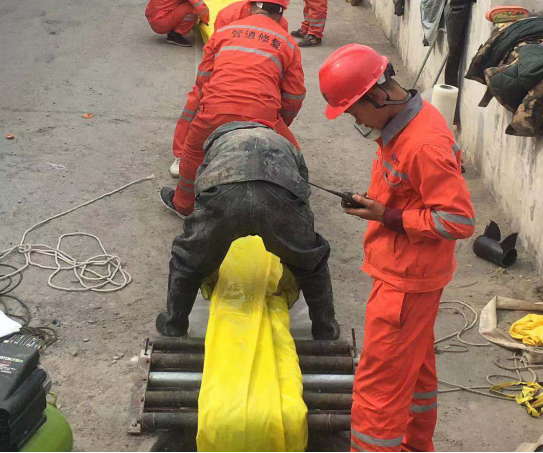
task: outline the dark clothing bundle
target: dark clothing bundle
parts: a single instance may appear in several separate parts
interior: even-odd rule
[[[506,134],[520,136],[534,136],[543,135],[543,18],[529,18],[508,24],[495,31],[489,39],[479,50],[473,59],[465,78],[477,81],[488,86],[487,92],[478,106],[485,107],[494,96],[503,106],[514,114],[511,122],[506,130]]]
[[[184,221],[184,232],[173,240],[167,298],[167,311],[157,317],[157,330],[166,335],[183,335],[188,330],[188,318],[202,281],[218,270],[234,240],[251,235],[261,236],[267,250],[279,257],[292,273],[306,300],[312,322],[312,334],[317,339],[335,339],[339,334],[339,326],[335,320],[331,280],[327,262],[330,254],[330,247],[327,241],[314,231],[314,218],[307,200],[311,191],[307,183],[308,173],[303,156],[290,142],[262,124],[250,122],[233,122],[220,127],[209,137],[204,146],[205,160],[199,169],[195,185],[196,196],[194,212]]]

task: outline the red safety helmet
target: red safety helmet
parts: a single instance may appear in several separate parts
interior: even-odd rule
[[[328,105],[325,111],[327,119],[335,119],[343,113],[374,86],[384,74],[389,62],[387,57],[381,55],[369,46],[354,44],[350,44],[340,48],[332,53],[325,61],[319,71],[320,90]]]
[[[283,7],[283,9],[287,9],[290,3],[290,0],[261,0],[263,1],[248,0],[247,3],[271,3],[279,5]]]

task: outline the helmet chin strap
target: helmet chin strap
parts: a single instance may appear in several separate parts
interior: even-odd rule
[[[407,96],[402,100],[391,100],[389,93],[383,88],[378,84],[374,85],[381,90],[386,94],[386,99],[384,104],[380,105],[373,99],[369,96],[366,96],[366,99],[371,103],[374,108],[379,109],[383,108],[389,105],[403,105],[407,103],[411,100],[413,96],[411,92],[407,91]]]

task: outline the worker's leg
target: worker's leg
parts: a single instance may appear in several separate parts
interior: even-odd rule
[[[304,19],[301,25],[301,29],[303,34],[307,34],[309,27],[309,20],[308,22],[309,16],[309,0],[304,0],[304,6],[303,11]]]
[[[351,422],[352,451],[399,451],[407,429],[410,410],[418,405],[412,401],[423,364],[427,361],[427,353],[433,342],[433,330],[442,290],[426,293],[403,293],[386,283],[376,280],[367,304],[363,352],[355,376]],[[428,439],[425,445],[431,445]]]
[[[309,0],[309,8],[307,18],[308,23],[308,27],[307,34],[315,36],[322,39],[325,26],[327,15],[327,0]]]
[[[246,187],[242,184],[230,184],[216,187],[200,194],[196,200],[194,212],[184,221],[184,232],[174,239],[170,264],[167,299],[167,310],[158,316],[156,324],[158,331],[167,336],[180,336],[185,334],[188,328],[188,318],[203,279],[211,275],[219,268],[233,241],[248,234],[246,225],[244,221],[247,217],[244,200],[246,196]]]
[[[328,242],[314,230],[314,218],[309,206],[301,199],[289,191],[275,184],[257,181],[251,185],[254,189],[252,201],[252,232],[262,237],[267,250],[276,255],[287,265],[294,275],[309,307],[313,336],[317,339],[336,339],[339,335],[339,326],[335,319],[332,287],[328,264],[330,249]]]
[[[172,31],[174,31],[180,34],[185,34],[189,33],[197,19],[197,15],[195,13],[191,3],[187,1],[180,4],[174,9],[150,20],[149,22],[151,27],[155,33],[162,34],[166,34]]]
[[[433,335],[423,364],[419,373],[410,409],[409,419],[407,429],[402,444],[402,451],[434,451],[433,436],[437,420],[437,390],[438,384],[435,359],[434,339]]]

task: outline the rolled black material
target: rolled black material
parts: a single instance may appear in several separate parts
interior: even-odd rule
[[[302,355],[298,357],[302,373],[311,374],[354,374],[354,362],[352,356],[316,356]],[[204,359],[204,354],[176,353],[165,353],[153,352],[151,356],[151,370],[158,370],[194,371],[199,372],[203,371]]]
[[[146,408],[169,408],[173,409],[186,408],[197,408],[199,391],[148,391],[146,395],[145,404]],[[304,392],[303,397],[306,404],[309,410],[335,410],[350,411],[352,403],[352,394],[336,394],[312,392]]]
[[[491,221],[489,225],[485,229],[484,234],[478,237],[473,244],[473,250],[476,255],[486,260],[494,263],[504,268],[507,268],[514,264],[517,258],[517,251],[515,248],[518,234],[516,233],[510,235],[501,242],[501,233],[499,227],[495,222]]]
[[[351,345],[346,341],[305,340],[295,340],[296,348],[298,355],[326,356],[343,355],[351,355]],[[187,338],[165,337],[160,337],[150,341],[155,351],[180,351],[190,353],[204,353],[204,338]]]
[[[142,427],[144,431],[167,430],[175,430],[183,428],[197,428],[198,422],[198,415],[195,410],[190,412],[148,412],[143,414],[142,421]],[[309,430],[333,432],[350,430],[350,415],[346,414],[322,413],[317,414],[308,414],[307,418]]]

